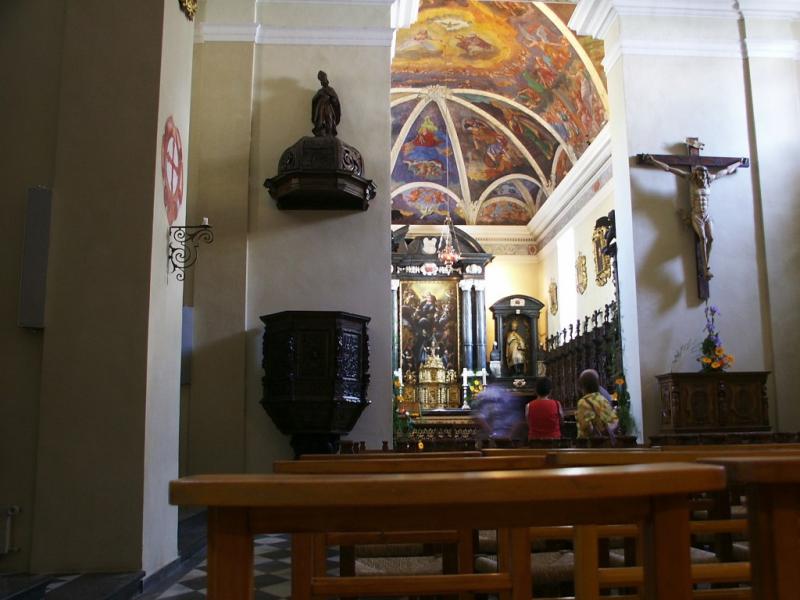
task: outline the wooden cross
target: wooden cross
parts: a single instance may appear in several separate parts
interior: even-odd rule
[[[687,138],[686,143],[688,154],[684,156],[638,154],[638,164],[657,166],[667,171],[688,179],[690,187],[692,211],[687,220],[694,230],[696,242],[695,246],[698,294],[700,299],[707,300],[710,294],[709,281],[712,276],[709,265],[709,258],[713,239],[712,224],[708,211],[711,183],[717,178],[731,174],[741,167],[749,167],[749,158],[743,158],[699,156],[704,144],[697,138]],[[709,169],[716,169],[715,173],[711,174]],[[678,167],[688,167],[688,171]]]

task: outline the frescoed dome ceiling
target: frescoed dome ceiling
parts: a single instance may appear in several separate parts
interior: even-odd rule
[[[565,25],[574,7],[562,4],[461,0],[422,0],[417,23],[398,33],[392,69],[392,210],[394,224],[441,224],[449,213],[456,224],[501,225],[526,225],[605,124],[607,117],[607,97],[601,68],[602,42],[576,37]]]

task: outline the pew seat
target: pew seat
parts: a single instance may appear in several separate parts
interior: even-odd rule
[[[412,576],[441,574],[443,570],[442,556],[421,555],[419,556],[378,556],[366,558],[357,558],[355,562],[355,575],[360,577],[381,575],[392,576]]]
[[[530,567],[533,585],[550,585],[574,581],[575,560],[573,551],[567,550],[548,552],[535,552],[530,555]],[[498,573],[498,561],[495,555],[488,556],[478,556],[475,561],[475,573]]]

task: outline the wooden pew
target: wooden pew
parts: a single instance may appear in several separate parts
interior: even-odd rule
[[[455,472],[503,470],[510,469],[536,469],[545,467],[545,455],[534,456],[485,457],[419,458],[403,458],[376,460],[300,460],[274,461],[272,472],[286,474],[354,474],[404,473]]]
[[[209,506],[208,593],[209,600],[237,600],[253,597],[253,534],[275,532],[293,533],[293,545],[304,550],[309,559],[292,565],[293,597],[298,600],[320,596],[345,597],[415,595],[497,591],[507,600],[529,600],[531,587],[529,527],[568,524],[588,525],[637,521],[644,522],[644,583],[647,599],[686,600],[692,597],[689,558],[688,494],[725,487],[724,469],[710,465],[688,464],[655,464],[600,468],[477,472],[356,475],[202,475],[183,478],[170,483],[170,502],[175,505]],[[315,539],[325,532],[461,529],[467,528],[501,528],[499,555],[500,572],[492,574],[433,575],[408,578],[386,577],[326,578],[324,556],[313,553]],[[587,599],[598,598],[596,591],[581,597]]]
[[[486,458],[479,455],[464,457],[427,458],[403,458],[376,460],[328,460],[274,461],[273,468],[274,473],[291,474],[359,474],[457,472],[532,469],[544,468],[546,458],[542,455]],[[451,549],[455,537],[455,555],[450,550],[442,554],[448,570],[464,573],[472,572],[475,552],[475,541],[472,528],[466,528],[456,531],[431,531],[420,537],[428,544],[448,544]],[[397,537],[390,534],[374,532],[368,535],[321,539],[326,546],[338,541],[340,546],[340,574],[344,575],[355,575],[355,545],[373,543],[376,535],[386,544],[404,543],[404,536]]]
[[[709,457],[724,456],[740,457],[755,456],[770,456],[793,455],[800,456],[800,450],[794,448],[783,450],[770,448],[762,449],[757,445],[750,446],[736,446],[722,453],[710,446],[692,450],[652,450],[642,449],[620,450],[577,450],[549,451],[546,455],[546,464],[554,467],[601,466],[639,464],[667,462],[692,462]]]
[[[419,458],[424,459],[447,458],[470,457],[477,457],[482,456],[481,451],[477,450],[463,451],[412,452],[388,452],[378,451],[362,452],[350,454],[305,454],[300,456],[298,460],[338,460],[361,459],[398,459]]]
[[[727,456],[723,458],[707,458],[702,461],[726,467],[730,484],[744,486],[748,507],[748,523],[752,572],[753,597],[760,599],[781,600],[796,599],[800,594],[800,569],[797,561],[800,556],[800,531],[797,524],[800,513],[800,456],[777,456],[735,457]]]

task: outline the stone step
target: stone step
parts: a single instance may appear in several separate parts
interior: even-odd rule
[[[144,575],[142,571],[123,573],[104,573],[84,574],[55,589],[46,595],[46,600],[129,600],[141,591],[141,582]]]
[[[41,600],[44,596],[45,590],[49,582],[53,580],[52,576],[38,575],[14,574],[10,574],[0,576],[0,600]]]

